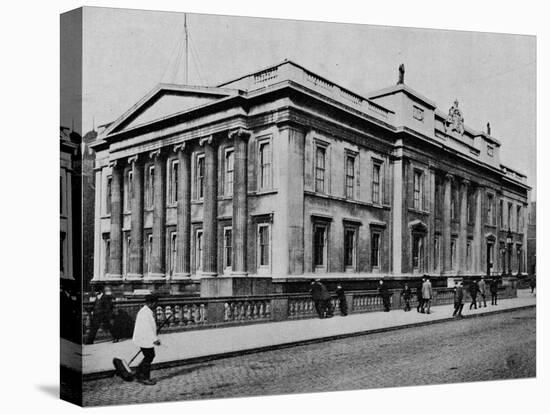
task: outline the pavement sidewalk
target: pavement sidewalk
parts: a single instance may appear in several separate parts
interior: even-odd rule
[[[337,316],[327,319],[305,319],[189,331],[163,334],[158,335],[163,345],[156,348],[156,357],[153,365],[158,367],[202,360],[254,351],[342,337],[358,335],[445,321],[452,319],[453,305],[433,306],[431,315],[419,313],[414,309],[407,313],[400,309],[393,309],[389,312],[375,312],[354,314],[343,317]],[[71,359],[76,360],[82,355],[82,370],[84,377],[88,379],[113,373],[112,358],[117,357],[129,360],[139,350],[130,339],[118,343],[106,342],[80,347],[67,342],[62,344],[63,352],[72,353]],[[496,313],[536,305],[536,297],[527,292],[518,291],[518,298],[499,300],[498,306],[491,306],[489,302],[487,307],[469,311],[469,303],[465,304],[463,313],[465,317]],[[138,363],[142,357],[138,357],[134,364]]]

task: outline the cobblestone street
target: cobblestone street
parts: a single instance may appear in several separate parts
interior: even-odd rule
[[[536,375],[535,367],[536,347],[535,322],[536,308],[493,315],[349,338],[223,359],[206,363],[183,366],[153,371],[152,377],[159,381],[155,386],[145,386],[135,382],[127,383],[116,377],[84,382],[84,404],[89,406],[167,401],[174,400],[238,397],[258,395],[346,390],[398,386],[419,385],[532,377]]]

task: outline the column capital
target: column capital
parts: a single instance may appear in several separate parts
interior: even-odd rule
[[[466,178],[462,178],[460,181],[461,185],[467,187],[471,185],[471,181],[470,180]]]
[[[173,147],[173,152],[177,153],[181,151],[181,152],[185,151],[186,147],[186,142],[182,142],[182,143],[175,144]]]
[[[240,127],[236,129],[229,132],[228,137],[230,139],[248,139],[251,135],[251,134],[250,130]]]
[[[204,137],[199,139],[199,144],[200,146],[211,145],[213,144],[213,137],[214,136],[210,135],[206,137]]]
[[[162,154],[162,149],[160,148],[157,149],[150,152],[149,153],[149,159],[151,159],[155,160],[161,156]]]
[[[456,178],[451,174],[449,173],[445,173],[444,178],[444,179],[448,181],[452,181]]]
[[[141,159],[140,154],[136,154],[127,158],[127,161],[129,165],[133,165],[139,161],[141,161]]]
[[[114,169],[115,168],[122,166],[122,163],[120,159],[109,160],[108,166]]]

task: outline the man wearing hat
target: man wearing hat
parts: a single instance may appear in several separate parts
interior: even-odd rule
[[[133,342],[142,350],[143,358],[136,371],[136,377],[139,382],[146,385],[155,385],[156,381],[150,379],[151,364],[155,356],[154,345],[161,345],[157,335],[157,327],[153,312],[158,300],[156,296],[150,294],[145,297],[145,304],[140,310],[137,315],[133,335]]]

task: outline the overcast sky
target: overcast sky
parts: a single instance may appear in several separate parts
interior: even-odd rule
[[[340,24],[188,14],[187,20],[191,41],[189,67],[189,84],[214,85],[288,58],[360,94],[395,84],[399,63],[406,63],[405,83],[436,103],[439,109],[446,113],[454,100],[458,99],[467,125],[481,131],[490,120],[493,135],[502,142],[501,162],[527,174],[529,185],[535,187],[536,95],[536,42],[534,37],[526,36],[344,24]],[[182,79],[182,72],[174,73],[183,41],[184,14],[116,9],[87,8],[84,13],[83,92],[83,130],[115,120],[159,82],[173,82]],[[70,126],[71,118],[61,122]]]

